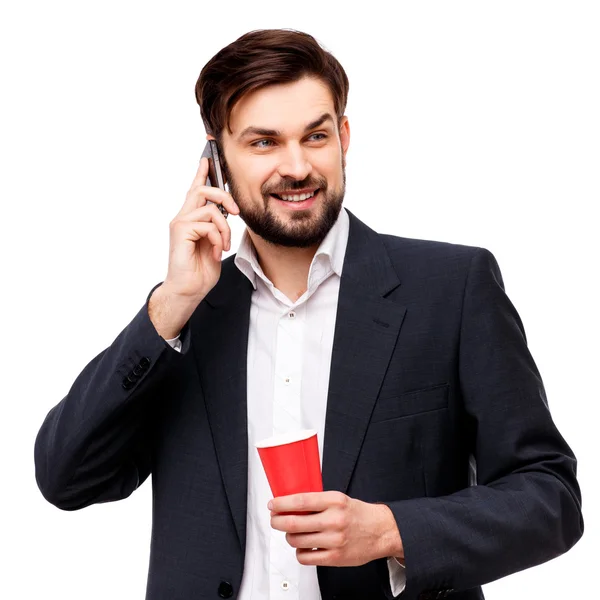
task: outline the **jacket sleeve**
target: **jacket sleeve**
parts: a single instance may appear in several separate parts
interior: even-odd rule
[[[190,346],[189,327],[187,323],[181,333],[182,353],[173,349],[157,332],[148,316],[148,305],[151,295],[162,282],[152,289],[145,304],[109,347],[91,360],[75,380],[66,397],[49,411],[36,437],[34,448],[35,474],[38,486],[45,499],[62,510],[75,510],[97,503],[119,500],[127,497],[146,480],[151,471],[151,432],[156,405],[164,400],[161,391],[166,379],[184,361]]]
[[[442,597],[449,591],[469,589],[547,561],[569,550],[583,534],[580,490],[576,477],[576,458],[552,420],[540,374],[528,349],[524,329],[519,316],[505,292],[500,269],[492,253],[484,248],[477,248],[472,256],[464,291],[459,350],[459,376],[465,417],[471,431],[472,453],[476,463],[476,484],[447,496],[418,498],[386,503],[394,514],[404,546],[406,573],[405,597]]]

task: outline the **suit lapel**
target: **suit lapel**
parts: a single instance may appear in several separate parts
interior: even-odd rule
[[[240,543],[242,555],[245,551],[246,532],[248,441],[247,410],[247,349],[252,286],[246,277],[235,266],[232,258],[223,263],[221,279],[205,299],[211,308],[193,332],[196,360],[219,465],[227,498]]]
[[[384,297],[400,284],[380,236],[360,221],[348,210],[350,221],[349,239],[341,279],[331,364],[329,388],[327,404],[322,467],[324,490],[347,491],[373,408],[406,312],[406,308]]]

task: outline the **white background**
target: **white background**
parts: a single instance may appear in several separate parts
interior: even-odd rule
[[[168,223],[178,213],[194,175],[205,137],[193,88],[202,66],[222,47],[253,28],[287,27],[310,32],[343,63],[350,80],[349,118],[351,127],[346,206],[376,231],[481,246],[491,249],[500,264],[506,289],[523,320],[530,348],[543,377],[553,417],[578,458],[586,531],[582,539],[567,555],[485,586],[487,599],[561,598],[596,593],[599,532],[598,435],[594,420],[598,404],[598,259],[595,209],[599,196],[600,122],[600,23],[598,2],[549,1],[365,3],[285,2],[20,2],[3,7],[0,15],[1,99],[0,123],[2,306],[2,414],[0,435],[2,470],[0,541],[3,558],[0,597],[8,599],[142,599],[145,593],[151,522],[151,480],[126,500],[65,513],[46,503],[35,485],[33,442],[46,413],[62,399],[83,367],[114,340],[143,304],[150,289],[167,275]],[[243,230],[239,218],[230,218],[234,232],[233,253]]]

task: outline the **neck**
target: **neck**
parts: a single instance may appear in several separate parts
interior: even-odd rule
[[[267,242],[249,229],[247,229],[257,254],[258,261],[265,275],[273,284],[277,288],[292,301],[295,301],[306,291],[310,266],[319,245],[303,248],[276,246]]]

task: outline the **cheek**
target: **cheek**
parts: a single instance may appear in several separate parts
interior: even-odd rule
[[[341,183],[342,179],[342,171],[341,158],[339,163],[329,165],[321,171],[321,174],[327,179],[329,187],[337,186]]]
[[[262,188],[265,184],[269,185],[277,182],[276,171],[264,161],[255,161],[249,160],[240,165],[240,173],[245,174],[240,180],[242,185],[253,194],[260,193]]]
[[[338,152],[329,152],[329,153],[313,163],[314,168],[328,178],[341,177],[342,154]]]

